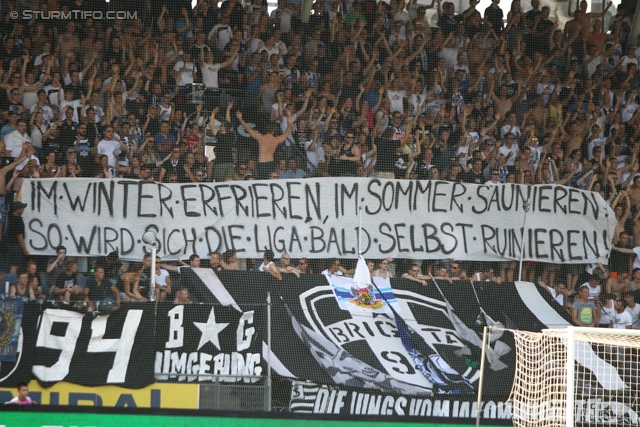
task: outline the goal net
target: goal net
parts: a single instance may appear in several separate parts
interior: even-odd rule
[[[545,330],[539,333],[520,331],[513,331],[516,345],[516,371],[510,398],[514,425],[518,427],[547,427],[617,425],[638,425],[640,421],[639,413],[640,407],[638,392],[640,379],[640,331],[614,329],[580,328]]]

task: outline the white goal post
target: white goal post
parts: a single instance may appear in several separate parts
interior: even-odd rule
[[[516,350],[516,365],[512,389],[510,397],[512,420],[516,427],[559,427],[615,425],[640,425],[640,334],[640,330],[574,327],[570,326],[562,329],[548,329],[541,332],[531,332],[506,329],[513,334]]]

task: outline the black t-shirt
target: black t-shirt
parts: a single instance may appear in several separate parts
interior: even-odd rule
[[[69,123],[65,120],[59,128],[59,138],[62,144],[62,148],[66,151],[66,149],[74,145],[77,134],[77,124],[74,122]]]
[[[377,153],[377,160],[375,166],[375,172],[395,172],[395,164],[397,159],[396,150],[401,145],[399,141],[390,140],[376,139]]]
[[[88,123],[87,126],[86,137],[90,142],[92,145],[97,143],[96,139],[100,140],[101,139],[102,131],[102,127],[100,124],[94,123]]]
[[[223,133],[225,134],[218,133],[216,137],[216,150],[215,148],[216,156],[216,162],[220,164],[221,163],[233,163],[233,159],[232,150],[235,146],[235,139],[233,134],[229,133]]]
[[[57,156],[58,161],[62,161],[63,155],[65,151],[63,141],[59,138],[52,138],[42,142],[44,152],[45,156],[52,152],[56,153],[56,158]]]
[[[553,27],[554,23],[550,20],[543,20],[543,19],[538,22],[536,29],[536,33],[543,33],[549,30],[550,27]],[[547,53],[551,50],[548,43],[536,43],[536,52]],[[546,33],[546,34],[548,38],[548,33]]]
[[[426,180],[429,179],[429,173],[430,169],[434,166],[431,164],[427,164],[423,159],[419,159],[414,167],[413,172],[416,172],[418,176],[418,179],[422,180]]]
[[[184,169],[185,162],[182,156],[175,165],[172,159],[170,158],[163,163],[162,166],[166,171],[167,174],[171,172],[175,172],[178,177],[178,182],[184,183],[188,181],[186,173]],[[166,178],[166,173],[165,176]]]
[[[25,226],[23,218],[21,216],[17,216],[10,212],[7,223],[7,230],[4,237],[6,244],[11,245],[19,245],[18,238],[19,235],[25,236]]]
[[[120,51],[116,51],[112,49],[108,50],[103,53],[104,62],[108,62],[109,64],[116,63],[121,63],[122,59],[122,52]],[[112,36],[113,38],[113,33]]]
[[[608,267],[611,272],[625,273],[629,272],[630,259],[636,255],[624,253],[616,250],[611,250],[610,254]],[[615,246],[620,247],[619,244]]]
[[[65,94],[70,91],[74,93],[73,98],[75,100],[80,100],[83,93],[83,88],[81,83],[76,84],[72,83],[68,85],[65,85],[64,88]]]
[[[104,265],[105,271],[105,278],[114,279],[118,280],[122,273],[121,269],[123,265],[120,261],[117,261],[113,263],[106,263],[106,260]]]
[[[149,291],[151,280],[151,271],[150,267],[144,269],[143,270],[140,275],[139,286],[139,291],[142,296],[146,295]]]
[[[492,24],[492,28],[499,37],[503,31],[504,25],[503,21],[504,15],[502,10],[499,6],[495,8],[491,6],[485,9],[485,18]]]
[[[462,175],[462,181],[466,183],[482,184],[486,182],[487,180],[482,172],[477,173],[477,174],[470,170],[470,171],[463,174]]]
[[[146,116],[148,108],[150,104],[147,99],[145,95],[145,101],[141,102],[136,100],[126,100],[126,106],[127,112],[135,115],[138,120],[142,123],[146,120]]]
[[[108,279],[104,278],[99,286],[95,278],[96,277],[91,277],[88,281],[86,285],[86,289],[88,289],[88,296],[90,301],[95,302],[102,301],[107,298],[116,297],[111,289],[111,284]]]
[[[525,15],[525,21],[526,25],[530,28],[532,27],[534,22],[535,22],[536,17],[540,15],[542,11],[538,10],[539,11],[529,10]]]
[[[65,289],[72,288],[77,282],[75,274],[69,275],[66,272],[61,274],[56,278],[55,287],[59,289]],[[84,298],[84,294],[71,294],[71,301],[74,302],[82,301]],[[64,295],[60,295],[61,297]]]
[[[408,166],[409,165],[408,154],[395,154],[394,169],[395,179],[403,179],[405,178]]]

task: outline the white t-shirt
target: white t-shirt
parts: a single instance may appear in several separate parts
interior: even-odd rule
[[[598,65],[602,64],[603,60],[603,56],[601,55],[597,55],[592,61],[587,64],[586,68],[588,75],[589,78],[591,78],[593,74],[594,74],[596,70]],[[592,58],[591,56],[587,55],[585,58],[585,62],[589,62]]]
[[[14,158],[18,158],[22,152],[23,148],[23,144],[26,142],[31,142],[31,139],[25,131],[24,137],[18,130],[14,130],[5,136],[6,150],[10,150],[10,156]]]
[[[621,313],[616,312],[611,318],[613,322],[613,329],[625,329],[629,326],[632,326],[632,317],[630,313],[625,310]]]
[[[640,246],[637,246],[633,248],[633,252],[637,255],[636,256],[633,263],[633,268],[640,268]]]
[[[562,306],[564,306],[564,294],[560,293],[557,292],[555,288],[553,288],[549,287],[548,289],[552,297]]]
[[[529,163],[534,165],[535,170],[537,170],[538,165],[543,156],[543,151],[544,151],[543,147],[539,146],[531,147],[533,146],[527,146],[530,148],[531,152],[530,156],[528,160]]]
[[[212,39],[216,31],[218,31],[217,40],[214,40],[219,51],[223,51],[226,45],[229,43],[233,36],[232,30],[230,25],[216,24],[209,33],[207,39],[210,40]]]
[[[166,287],[168,286],[167,279],[169,277],[169,273],[168,271],[164,269],[160,269],[160,273],[159,275],[155,275],[155,283],[159,286]]]
[[[26,90],[23,92],[22,103],[26,108],[31,109],[32,106],[36,104],[38,100],[37,97],[37,91],[26,91]],[[35,83],[34,85],[30,85],[26,82],[22,84],[25,88],[31,88],[35,86]]]
[[[587,298],[591,301],[597,301],[601,292],[601,288],[599,284],[594,288],[590,286],[589,282],[587,282],[580,286],[580,290],[585,284],[589,290],[589,298]]]
[[[115,169],[116,167],[116,157],[114,154],[114,150],[121,147],[119,142],[113,139],[111,140],[103,140],[98,143],[97,147],[97,151],[99,155],[106,155],[108,158],[108,164]]]
[[[459,49],[458,47],[446,47],[442,49],[442,50],[439,56],[445,60],[445,66],[447,70],[449,70],[456,65]]]
[[[270,263],[266,264],[263,262],[258,268],[259,271],[264,272],[268,272],[270,268],[271,265],[275,265],[274,264],[273,262],[268,262]]]
[[[279,43],[277,43],[270,49],[266,48],[268,47],[263,47],[259,51],[260,54],[264,51],[268,52],[268,55],[270,59],[272,55],[277,55],[281,52],[279,47]],[[283,57],[287,54],[287,50],[283,43],[282,55],[279,60],[277,64],[271,64],[272,67],[279,66],[284,66],[284,62]]]
[[[35,103],[30,109],[30,113],[33,114],[37,107],[42,113],[43,117],[43,121],[45,124],[49,124],[54,117],[54,114],[52,108],[46,105],[44,106],[39,106]]]
[[[321,274],[327,276],[344,276],[341,270],[337,270],[335,273],[331,274],[329,271],[329,269],[327,269],[323,271],[322,270]]]
[[[504,155],[506,157],[511,153],[512,153],[511,157],[507,158],[507,160],[505,164],[505,166],[511,166],[515,165],[515,162],[517,158],[517,154],[519,151],[519,147],[517,143],[513,143],[513,144],[510,149],[505,145],[501,146],[498,150],[499,153]]]
[[[280,29],[283,34],[287,34],[291,29],[292,12],[287,8],[283,9],[285,10],[276,9],[271,12],[270,17],[272,21],[279,18]]]
[[[640,304],[636,304],[633,309],[628,306],[624,309],[631,315],[632,321],[632,328],[635,329],[640,329]]]
[[[48,85],[43,88],[45,91],[47,95],[47,99],[50,104],[55,105],[59,105],[58,92],[62,92],[62,99],[64,99],[64,89],[61,87],[55,87],[51,85]]]
[[[471,158],[471,156],[469,153],[469,144],[464,144],[466,145],[461,146],[457,149],[456,156],[457,158],[458,156],[458,163],[462,166],[466,166],[468,162]]]
[[[399,112],[404,115],[403,100],[406,96],[406,91],[402,90],[398,91],[388,90],[387,95],[389,99],[391,104],[390,109],[391,112]]]
[[[627,123],[632,118],[639,106],[634,102],[636,101],[632,101],[629,105],[628,107],[622,108],[621,115],[622,123]]]
[[[616,312],[613,300],[609,300],[611,306],[609,307],[602,306],[600,310],[600,315],[599,324],[608,326],[611,322],[612,316],[614,316]]]
[[[596,147],[600,147],[605,145],[607,141],[607,138],[595,138],[589,143],[588,152],[589,156],[589,160],[593,160],[594,156],[593,155],[593,149]],[[604,150],[602,150],[600,159],[595,159],[599,162],[601,162],[604,158],[604,154],[605,156]]]
[[[207,88],[219,88],[218,81],[218,73],[221,68],[221,64],[207,64],[205,63],[202,69],[203,82]]]
[[[32,154],[17,166],[16,167],[15,169],[19,171],[20,171],[26,166],[28,162],[33,161],[35,161],[38,166],[40,165],[40,163],[39,158]]]
[[[262,41],[263,44],[263,41],[262,40],[258,38],[253,38],[249,47],[249,54],[252,54],[257,51],[259,46]]]
[[[409,96],[409,102],[414,108],[414,115],[419,109],[419,107],[423,105],[426,101],[426,95],[424,94],[413,94]]]
[[[174,71],[181,71],[184,66],[185,70],[180,73],[182,78],[180,83],[180,87],[195,83],[194,82],[193,77],[193,71],[196,70],[194,63],[186,63],[183,61],[178,61],[174,67]]]
[[[628,64],[632,63],[636,65],[636,69],[638,65],[638,59],[635,57],[629,58],[629,57],[625,55],[621,60],[621,64],[622,72],[626,73],[628,70],[627,71]]]
[[[325,161],[325,152],[321,144],[317,142],[313,151],[309,149],[314,140],[310,140],[305,143],[305,150],[307,157],[307,170],[310,174],[315,175],[317,168],[320,163]]]
[[[507,133],[510,133],[514,135],[516,140],[521,136],[521,132],[518,126],[511,126],[507,124],[508,125],[504,125],[501,129],[501,137],[504,138]]]

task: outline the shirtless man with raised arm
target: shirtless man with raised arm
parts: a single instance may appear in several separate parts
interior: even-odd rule
[[[293,121],[291,115],[287,114],[287,119],[288,125],[286,131],[281,135],[275,138],[274,133],[276,129],[276,124],[272,122],[267,123],[266,133],[262,134],[249,127],[243,119],[241,111],[237,111],[236,115],[240,123],[250,136],[258,141],[259,147],[259,158],[256,170],[256,179],[268,179],[270,173],[274,168],[274,153],[278,146],[287,139],[293,127]]]

